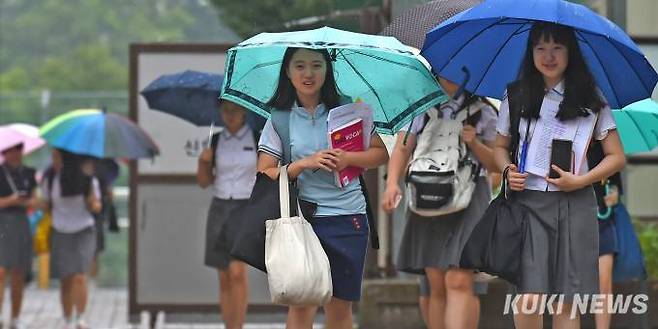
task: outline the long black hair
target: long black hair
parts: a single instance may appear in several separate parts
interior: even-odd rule
[[[564,96],[556,117],[562,121],[573,119],[579,116],[588,116],[584,109],[588,109],[597,114],[605,105],[599,94],[593,77],[582,55],[573,29],[563,25],[545,22],[536,22],[531,29],[519,80],[522,86],[521,99],[521,116],[528,118],[538,118],[540,109],[537,105],[546,93],[544,81],[542,75],[534,65],[533,54],[533,48],[541,41],[551,40],[566,47],[568,51],[568,64],[564,73]]]
[[[273,96],[267,103],[268,106],[280,109],[290,109],[297,99],[297,93],[286,72],[294,53],[301,49],[305,49],[322,54],[326,64],[326,71],[324,83],[320,90],[320,102],[324,104],[329,109],[339,106],[340,100],[340,95],[337,88],[333,69],[333,61],[329,53],[326,49],[313,49],[289,47],[285,51],[280,71],[277,88]]]
[[[86,159],[82,156],[59,149],[62,159],[62,167],[60,173],[60,179],[61,195],[64,196],[88,195],[90,191],[92,177],[85,174],[82,170],[82,163]]]

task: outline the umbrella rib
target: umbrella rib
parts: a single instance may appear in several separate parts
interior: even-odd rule
[[[517,30],[510,34],[505,42],[500,46],[492,60],[489,63],[487,67],[482,76],[483,78],[478,81],[477,85],[473,88],[472,92],[475,93],[475,92],[479,87],[489,71],[493,65],[497,56],[501,53],[504,48],[514,36],[516,36],[519,31],[524,28],[524,26],[528,23],[523,23]]]
[[[430,75],[425,77],[434,80],[434,77],[432,77],[430,72],[427,70],[418,70],[418,68],[411,65],[405,63],[401,63],[391,60],[378,56],[361,52],[356,50],[351,50],[355,53],[358,54],[375,59],[393,64],[407,68],[415,71],[419,71],[426,75],[430,73]]]
[[[502,18],[502,19],[494,22],[485,28],[482,29],[477,33],[468,39],[468,41],[463,43],[462,44],[453,54],[456,54],[460,52],[472,41],[494,25],[498,25],[509,19],[510,18]],[[447,65],[449,65],[450,61],[447,61],[436,73],[443,71]],[[438,42],[438,38],[434,43]],[[444,36],[448,34],[446,32],[446,34]],[[513,25],[513,22],[512,24],[509,25]],[[521,25],[525,25],[525,22],[524,24]]]
[[[350,67],[368,87],[373,93],[377,99],[381,108],[383,109],[384,108],[382,103],[380,97],[377,92],[373,87],[365,78],[354,66],[343,53],[343,52],[340,48],[337,53],[341,54],[345,61]],[[381,111],[383,112],[386,119],[388,122],[388,117],[386,113],[386,111]]]
[[[612,81],[605,66],[602,62],[598,55],[587,39],[582,36],[581,31],[574,29],[575,32],[579,35],[580,35],[583,41],[592,51],[597,61],[601,67],[608,81],[610,82],[611,86],[610,85],[613,94],[617,102],[617,103],[621,105],[621,101],[620,103],[619,98],[615,89],[612,85]]]
[[[365,53],[357,50],[351,50],[353,53],[361,55],[368,57],[385,62],[397,65],[406,67],[413,70],[417,70],[417,68],[411,65],[403,63],[400,63],[383,57]],[[345,56],[345,54],[342,55]]]
[[[615,40],[611,40],[608,42],[610,42],[618,53],[624,58],[631,68],[633,72],[636,76],[642,83],[641,84],[645,90],[649,95],[653,92],[650,90],[645,85],[643,80],[642,80],[640,75],[636,69],[633,65],[631,65],[632,62],[626,56],[623,51],[620,50],[614,41]]]

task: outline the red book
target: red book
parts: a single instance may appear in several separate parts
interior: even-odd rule
[[[339,148],[345,151],[355,152],[364,151],[363,119],[357,118],[328,132],[329,146],[335,149]],[[341,188],[346,186],[351,181],[359,176],[363,171],[362,167],[348,166],[339,172],[335,172],[336,184]]]

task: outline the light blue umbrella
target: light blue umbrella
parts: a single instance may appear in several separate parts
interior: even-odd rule
[[[403,126],[432,106],[443,101],[447,98],[416,49],[403,44],[393,37],[369,35],[323,27],[313,30],[279,33],[262,33],[244,41],[229,50],[227,54],[224,83],[222,87],[221,98],[234,102],[268,118],[271,110],[266,104],[273,95],[277,84],[284,52],[289,47],[295,47],[315,49],[327,49],[334,59],[334,76],[340,93],[355,100],[359,98],[373,107],[375,127],[379,133],[393,134]]]
[[[612,108],[621,108],[631,103],[650,97],[658,80],[658,74],[628,35],[615,24],[584,6],[561,0],[487,0],[481,4],[456,15],[445,21],[427,33],[422,53],[430,63],[434,72],[452,81],[464,81],[464,66],[471,75],[465,89],[479,95],[502,99],[507,84],[517,79],[525,52],[530,29],[535,22],[552,22],[573,28],[584,58],[597,84]]]

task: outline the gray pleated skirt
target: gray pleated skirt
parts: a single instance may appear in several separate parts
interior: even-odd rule
[[[576,293],[586,293],[591,294],[599,292],[598,273],[598,242],[599,236],[597,218],[597,204],[593,189],[588,187],[574,192],[546,192],[527,190],[517,194],[516,199],[531,210],[531,214],[524,248],[522,252],[521,271],[521,280],[515,291],[522,293],[534,293],[565,294],[565,299],[569,300]]]
[[[96,233],[94,225],[74,233],[66,233],[60,232],[53,228],[51,232],[51,256],[53,269],[59,278],[62,279],[75,274],[83,274],[88,273],[96,251]]]
[[[28,219],[25,213],[21,211],[5,211],[0,211],[0,267],[6,269],[15,269],[27,271],[31,265],[32,257],[32,239]]]
[[[209,207],[207,219],[204,265],[222,270],[228,269],[231,260],[230,253],[229,231],[233,232],[236,224],[239,224],[240,218],[230,218],[230,215],[238,208],[246,206],[249,200],[226,200],[217,198],[213,198]],[[227,226],[234,225],[231,227]]]
[[[446,270],[452,267],[458,267],[463,249],[473,229],[484,213],[491,199],[491,190],[486,177],[479,177],[469,206],[463,211],[447,215],[434,217],[423,217],[409,211],[408,217],[401,243],[397,263],[397,269],[404,272],[419,274],[423,274],[426,267],[438,268],[442,270]]]

